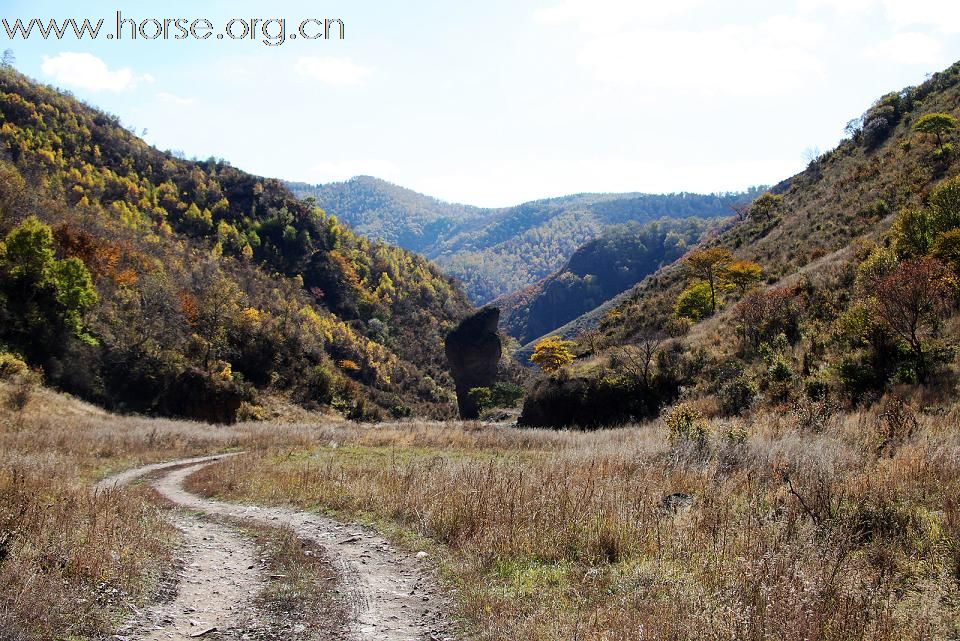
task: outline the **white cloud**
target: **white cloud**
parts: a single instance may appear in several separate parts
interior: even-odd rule
[[[897,34],[867,49],[868,56],[899,64],[917,64],[930,65],[939,63],[943,58],[944,54],[942,44],[938,39],[923,33],[908,32]]]
[[[302,76],[325,84],[341,86],[358,85],[367,79],[372,73],[371,69],[355,63],[347,58],[308,56],[299,59],[295,66],[296,73]]]
[[[64,52],[53,57],[44,56],[41,68],[44,74],[52,77],[57,83],[74,86],[93,91],[105,90],[118,92],[131,89],[141,82],[153,83],[154,78],[148,74],[137,76],[128,68],[110,70],[104,61],[89,53]]]
[[[195,100],[192,98],[186,98],[167,92],[161,92],[156,93],[156,97],[160,100],[164,102],[180,106],[188,106],[194,104]]]

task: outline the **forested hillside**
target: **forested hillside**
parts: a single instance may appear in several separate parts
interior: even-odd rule
[[[303,183],[287,183],[292,192],[302,198],[313,197],[321,208],[339,217],[357,233],[374,238],[423,254],[432,255],[434,249],[460,225],[468,220],[485,216],[485,211],[478,208],[444,202],[369,176],[359,176],[345,182],[314,186]]]
[[[689,217],[710,218],[730,215],[732,206],[750,202],[759,192],[702,195],[685,193],[662,195],[640,194],[583,194],[532,202],[509,208],[483,209],[445,203],[376,179],[360,177],[346,182],[315,186],[292,183],[291,187],[298,196],[315,198],[318,205],[365,234],[395,242],[435,260],[447,273],[460,279],[473,302],[481,304],[532,285],[562,267],[577,248],[598,237],[609,226],[633,222],[646,222],[664,217],[683,218]]]
[[[681,397],[693,401],[704,414],[732,415],[762,404],[793,412],[819,430],[837,408],[872,401],[896,388],[912,390],[918,404],[933,409],[953,396],[957,385],[958,305],[960,214],[960,154],[955,146],[960,105],[960,62],[922,84],[885,95],[848,126],[849,139],[811,162],[807,169],[755,199],[724,232],[706,240],[679,261],[651,275],[602,314],[592,314],[598,330],[582,331],[577,339],[578,360],[562,379],[547,376],[538,385],[524,410],[528,423],[615,422],[648,416]],[[575,397],[578,408],[557,403]],[[560,331],[584,326],[578,320]],[[696,425],[694,413],[684,425]]]
[[[295,198],[280,181],[250,175],[215,159],[194,163],[154,149],[122,127],[119,120],[4,67],[0,73],[0,347],[40,369],[50,383],[112,408],[229,421],[242,414],[257,416],[261,397],[276,394],[313,408],[332,406],[356,417],[416,411],[448,416],[452,407],[441,337],[470,307],[461,290],[422,257],[357,235],[311,204]]]
[[[632,223],[610,227],[599,237],[576,250],[564,267],[537,284],[496,300],[493,304],[501,309],[501,326],[504,331],[524,344],[549,333],[633,286],[645,277],[677,259],[698,242],[703,234],[718,223],[696,218],[677,219],[666,218],[646,224]]]

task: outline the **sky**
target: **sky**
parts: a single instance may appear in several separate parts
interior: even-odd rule
[[[955,0],[513,0],[248,2],[102,2],[5,1],[0,19],[105,19],[98,38],[11,38],[0,27],[0,49],[13,49],[18,70],[114,114],[160,149],[181,151],[188,157],[218,157],[255,174],[313,183],[344,180],[359,174],[373,175],[445,200],[484,206],[505,206],[539,198],[584,192],[717,192],[775,183],[803,169],[813,152],[829,150],[842,138],[844,125],[886,92],[916,84],[960,59],[960,3]],[[209,39],[180,39],[171,21],[165,38],[115,38],[117,11],[134,20],[209,20],[213,26]],[[345,39],[291,39],[304,19],[341,19]],[[264,37],[262,21],[284,19],[286,40],[279,45],[279,22],[270,22]],[[254,18],[256,39],[241,37]],[[217,39],[231,19],[233,36]],[[307,37],[319,31],[315,22],[304,26]]]

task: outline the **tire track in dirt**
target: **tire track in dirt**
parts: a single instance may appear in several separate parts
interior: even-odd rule
[[[185,479],[200,468],[222,460],[223,456],[211,456],[140,467],[102,481],[96,487],[102,489],[130,482],[145,475],[167,472],[151,484],[161,495],[181,507],[213,516],[245,520],[262,525],[291,527],[300,538],[311,540],[324,547],[340,574],[352,609],[351,636],[359,641],[438,641],[452,639],[447,616],[448,604],[437,588],[429,570],[413,557],[396,551],[384,538],[361,526],[346,524],[315,514],[286,509],[227,503],[205,499],[186,491],[183,486]],[[200,546],[195,550],[200,561],[196,568],[205,575],[198,580],[207,580],[232,601],[233,614],[248,609],[253,596],[230,590],[222,580],[216,578],[212,552]],[[235,539],[219,537],[220,544],[241,559],[245,552]],[[147,637],[151,641],[175,637]],[[184,589],[174,602],[179,605]]]

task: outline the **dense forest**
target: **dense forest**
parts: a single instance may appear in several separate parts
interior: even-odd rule
[[[951,396],[958,370],[957,352],[960,213],[960,156],[954,146],[960,109],[960,66],[960,62],[919,85],[885,95],[846,128],[849,135],[838,147],[812,160],[806,170],[757,197],[722,233],[712,235],[678,261],[649,276],[619,299],[560,328],[557,333],[575,338],[575,361],[562,374],[542,378],[527,401],[527,424],[606,424],[644,418],[677,400],[691,400],[705,416],[740,414],[760,405],[773,406],[821,427],[840,408],[874,401],[898,386],[917,391],[917,403],[933,411]]]
[[[632,223],[607,228],[600,237],[589,242],[575,251],[564,267],[537,284],[496,300],[493,304],[501,309],[501,326],[506,333],[525,344],[550,332],[628,289],[650,274],[678,259],[708,231],[719,223],[696,218],[665,218],[648,224]]]
[[[694,217],[709,218],[730,216],[732,207],[748,203],[761,192],[756,189],[741,193],[702,195],[686,193],[661,195],[643,194],[582,194],[531,202],[510,208],[484,209],[446,203],[370,177],[358,177],[346,182],[314,186],[295,183],[290,187],[298,196],[314,198],[321,207],[334,213],[360,233],[392,242],[421,253],[437,262],[445,272],[459,279],[473,303],[482,304],[532,285],[561,268],[578,248],[601,235],[607,227],[633,222],[647,222],[665,217],[680,218]]]
[[[442,353],[442,336],[470,307],[462,291],[427,260],[412,253],[354,233],[311,201],[296,199],[280,181],[252,176],[218,160],[188,161],[154,149],[122,126],[119,120],[5,67],[0,74],[0,351],[39,369],[49,383],[111,408],[224,421],[263,415],[262,401],[277,395],[311,408],[332,407],[357,418],[414,412],[446,416],[452,411],[450,385]]]

